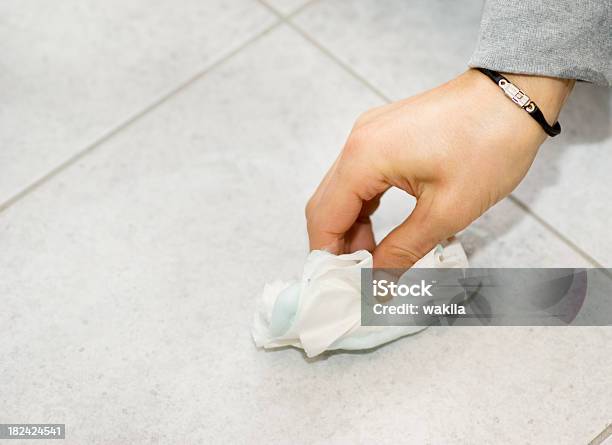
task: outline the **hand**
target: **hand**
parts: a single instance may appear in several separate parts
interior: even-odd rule
[[[375,267],[410,267],[438,243],[463,229],[516,187],[525,175],[546,135],[539,125],[524,111],[511,102],[492,81],[476,70],[469,70],[454,80],[422,94],[368,111],[357,120],[344,148],[307,204],[306,215],[311,249],[326,249],[337,254],[366,249],[373,252]],[[381,195],[391,187],[398,187],[416,198],[416,207],[403,223],[395,229],[376,247],[370,216],[377,209]],[[574,81],[533,76],[506,75],[538,104],[550,123],[554,122],[573,86]]]

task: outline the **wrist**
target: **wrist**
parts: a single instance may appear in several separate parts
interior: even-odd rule
[[[557,121],[560,112],[571,92],[576,81],[572,79],[551,78],[553,77],[506,73],[501,73],[507,78],[516,85],[530,97],[538,105],[548,122],[552,123]]]

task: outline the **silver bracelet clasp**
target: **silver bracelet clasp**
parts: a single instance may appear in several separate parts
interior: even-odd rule
[[[512,101],[518,105],[523,108],[530,102],[530,98],[522,91],[518,87],[502,78],[498,83],[499,87],[503,90],[506,95],[511,98]]]

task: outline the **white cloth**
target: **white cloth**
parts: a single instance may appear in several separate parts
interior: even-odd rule
[[[288,282],[277,281],[265,286],[255,316],[252,334],[257,346],[267,348],[293,346],[304,349],[308,357],[316,356],[326,350],[342,349],[351,350],[372,348],[406,335],[423,330],[423,326],[361,326],[361,269],[373,267],[372,253],[362,250],[351,254],[335,255],[325,251],[313,251],[308,256],[301,279]],[[454,240],[444,245],[439,245],[413,266],[429,268],[467,267],[468,263],[464,250],[458,241]]]

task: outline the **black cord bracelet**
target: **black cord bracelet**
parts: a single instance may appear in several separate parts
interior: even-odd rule
[[[484,68],[476,68],[481,72],[487,76],[500,87],[509,98],[516,104],[527,112],[543,129],[549,136],[553,137],[557,135],[561,132],[561,127],[558,121],[553,126],[549,125],[538,106],[522,91],[517,86],[513,84],[506,78],[498,72]]]

